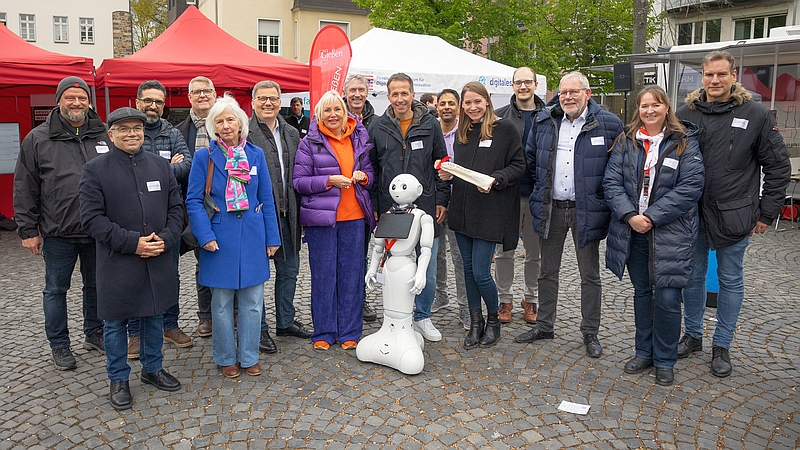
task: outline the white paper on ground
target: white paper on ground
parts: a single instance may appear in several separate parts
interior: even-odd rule
[[[574,403],[566,401],[562,401],[560,405],[558,406],[558,410],[583,415],[587,415],[590,409],[590,405],[586,405]]]

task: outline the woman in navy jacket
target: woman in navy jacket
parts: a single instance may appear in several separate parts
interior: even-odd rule
[[[699,131],[695,125],[678,121],[663,89],[657,86],[647,86],[637,95],[637,113],[626,131],[619,136],[613,148],[603,182],[605,197],[612,214],[607,244],[606,266],[621,279],[626,265],[634,288],[635,336],[636,356],[626,363],[624,369],[626,373],[640,373],[655,365],[658,385],[671,385],[674,379],[673,367],[677,360],[677,350],[681,321],[681,292],[691,279],[693,249],[699,226],[697,204],[704,184],[704,167],[695,134]]]
[[[226,377],[232,378],[240,376],[240,366],[250,375],[260,375],[261,371],[258,361],[264,282],[269,279],[269,259],[281,245],[269,173],[264,153],[261,149],[247,142],[248,118],[232,96],[226,95],[214,104],[206,120],[206,128],[216,135],[217,139],[211,141],[210,146],[196,151],[190,173],[186,204],[192,230],[201,246],[198,283],[211,288],[212,296],[213,357]],[[211,195],[219,210],[209,219],[203,205],[209,158],[214,162]],[[233,305],[234,293],[238,301],[238,324],[235,338]]]

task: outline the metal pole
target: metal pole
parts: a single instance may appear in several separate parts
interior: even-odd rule
[[[105,107],[106,109],[105,114],[106,118],[110,112],[110,107],[109,90],[108,86],[105,86],[104,90],[105,94]]]

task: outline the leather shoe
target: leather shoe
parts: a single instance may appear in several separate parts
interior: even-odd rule
[[[665,386],[669,386],[673,384],[674,379],[674,375],[673,368],[658,368],[658,366],[655,370],[656,382],[658,385]]]
[[[246,368],[244,368],[245,374],[246,373],[251,376],[258,376],[262,374],[262,371],[260,366],[258,362],[254,365]]]
[[[156,372],[150,373],[143,370],[140,378],[142,383],[150,384],[161,390],[172,392],[177,391],[181,389],[181,384],[178,380],[163,369]]]
[[[503,303],[499,303],[498,317],[500,322],[506,324],[512,321],[512,303]]]
[[[732,371],[732,366],[730,362],[729,350],[723,347],[713,346],[712,349],[711,371],[712,375],[722,378],[729,376]]]
[[[285,328],[276,328],[276,332],[277,336],[291,336],[303,339],[307,339],[310,338],[312,333],[305,328],[302,324],[295,320],[289,327]]]
[[[259,352],[267,354],[275,354],[278,350],[276,344],[267,331],[262,331],[261,333],[259,345]]]
[[[584,337],[584,341],[586,348],[586,352],[589,357],[598,358],[602,355],[602,347],[598,339],[596,334],[585,334]]]
[[[695,338],[688,334],[684,334],[680,340],[678,344],[678,354],[677,356],[679,359],[688,357],[691,353],[695,352],[699,352],[703,350],[702,341],[702,337],[698,338]]]
[[[223,366],[222,369],[223,375],[227,378],[236,378],[240,376],[241,372],[239,367],[238,364],[233,364],[235,365]]]
[[[554,339],[554,332],[544,332],[537,328],[532,328],[532,329],[515,337],[515,342],[522,343],[528,343],[543,339]]]
[[[203,337],[208,337],[212,336],[212,320],[208,319],[200,318],[199,323],[197,328],[197,332],[198,336]]]
[[[112,382],[110,386],[110,402],[113,408],[117,410],[122,410],[131,408],[132,404],[132,398],[129,387],[129,382],[127,381]]]
[[[624,367],[624,372],[630,374],[637,374],[643,372],[652,366],[653,366],[653,360],[639,357],[635,356],[626,363]]]
[[[535,324],[537,320],[538,314],[538,310],[536,302],[528,302],[522,299],[522,305],[524,312],[524,319],[527,323],[531,324]]]

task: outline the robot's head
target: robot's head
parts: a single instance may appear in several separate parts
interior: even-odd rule
[[[396,203],[401,205],[405,204],[409,204],[413,202],[422,194],[423,188],[417,179],[412,174],[398,174],[391,182],[389,188],[390,193],[393,199]]]

